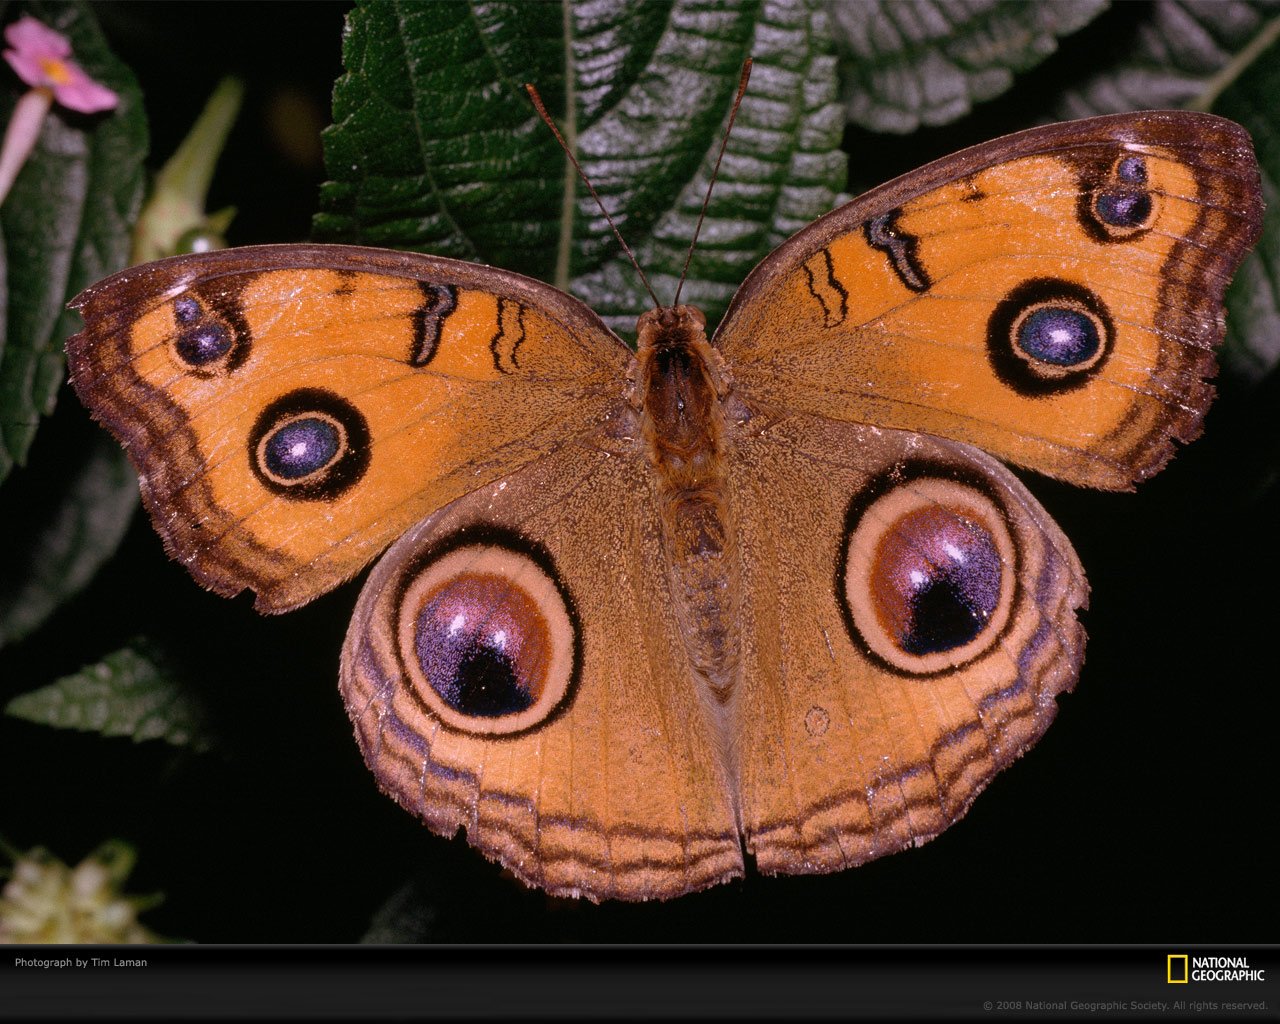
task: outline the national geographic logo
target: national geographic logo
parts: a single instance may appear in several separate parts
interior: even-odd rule
[[[1189,982],[1265,982],[1265,968],[1254,969],[1250,967],[1247,956],[1192,956],[1188,954],[1169,954],[1167,958],[1167,983],[1172,984],[1185,984]]]

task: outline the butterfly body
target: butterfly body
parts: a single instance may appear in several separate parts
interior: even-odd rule
[[[1124,490],[1155,471],[1201,428],[1227,281],[1260,230],[1257,162],[1239,126],[1207,115],[1155,111],[1038,128],[951,156],[871,192],[796,234],[750,274],[712,337],[690,306],[643,314],[634,354],[585,306],[559,290],[504,271],[427,256],[339,246],[271,246],[183,257],[123,272],[77,298],[87,329],[67,343],[75,388],[134,458],[152,519],[170,551],[205,585],[227,595],[252,587],[263,611],[287,611],[353,575],[390,543],[363,587],[341,655],[340,687],[363,754],[382,788],[439,834],[456,833],[533,885],[593,899],[667,898],[743,875],[750,857],[764,873],[835,871],[930,839],[960,818],[980,790],[1042,735],[1083,662],[1085,574],[1068,540],[1001,459],[1075,483]]]
[[[735,666],[738,576],[733,526],[726,503],[726,399],[731,393],[723,363],[706,338],[704,316],[690,307],[661,308],[641,317],[638,327],[638,370],[643,398],[641,434],[648,463],[654,474],[660,514],[663,550],[671,578],[671,592],[692,666],[720,704],[728,700]]]

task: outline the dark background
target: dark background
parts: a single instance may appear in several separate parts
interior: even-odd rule
[[[109,837],[124,837],[140,852],[128,891],[166,893],[166,902],[143,917],[159,933],[204,942],[351,942],[363,936],[378,908],[394,898],[397,936],[430,941],[1091,942],[1258,942],[1274,938],[1277,903],[1274,838],[1277,580],[1277,382],[1253,389],[1228,384],[1208,418],[1205,436],[1135,495],[1083,492],[1024,473],[1031,488],[1074,542],[1092,582],[1087,659],[1075,693],[1061,697],[1058,721],[1024,760],[996,779],[963,821],[926,846],[833,876],[748,879],[662,905],[590,905],[529,890],[456,840],[440,840],[379,793],[356,748],[336,687],[339,652],[360,580],[284,617],[260,618],[247,598],[227,601],[202,591],[164,552],[144,515],[137,516],[118,557],[36,635],[0,655],[5,695],[40,687],[144,633],[159,644],[214,711],[223,753],[198,755],[156,742],[137,745],[0,718],[1,833],[19,849],[43,844],[71,864]],[[151,120],[154,167],[172,152],[222,73],[237,72],[249,83],[246,105],[215,180],[209,207],[238,206],[232,244],[304,239],[323,174],[314,131],[327,122],[329,91],[340,70],[344,4],[102,4],[94,5],[114,49],[140,78]],[[878,182],[967,144],[1025,125],[1039,95],[1060,85],[1098,42],[1087,28],[1001,100],[948,127],[896,140],[850,131],[851,179]],[[30,456],[96,430],[69,391]],[[11,484],[34,492],[42,483],[25,473]]]

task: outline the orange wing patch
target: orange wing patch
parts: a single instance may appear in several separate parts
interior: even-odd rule
[[[814,226],[816,251],[776,254],[783,266],[758,268],[716,336],[744,395],[770,405],[966,440],[1011,461],[1078,483],[1121,489],[1159,469],[1172,453],[1170,438],[1193,439],[1213,391],[1203,380],[1215,369],[1211,350],[1223,334],[1221,294],[1261,223],[1257,171],[1242,131],[1219,119],[1182,114],[1201,129],[1194,134],[1129,123],[1122,139],[1063,140],[1071,125],[1025,133],[938,164],[908,196],[909,180],[876,191]]]
[[[68,344],[75,384],[82,398],[126,445],[139,470],[148,507],[168,547],[205,585],[227,594],[251,586],[264,610],[285,611],[348,578],[428,511],[567,442],[563,422],[597,423],[608,400],[603,382],[622,380],[629,354],[586,309],[565,296],[536,306],[523,281],[510,274],[501,294],[483,271],[453,261],[424,259],[423,277],[360,270],[350,266],[298,266],[272,270],[260,250],[258,257],[187,258],[149,267],[148,303],[132,310],[108,281],[83,298],[86,331]]]

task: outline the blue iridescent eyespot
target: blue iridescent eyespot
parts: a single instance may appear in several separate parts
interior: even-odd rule
[[[940,506],[926,506],[902,515],[882,537],[873,569],[873,593],[880,622],[891,624],[890,635],[904,653],[915,655],[949,652],[970,642],[987,626],[999,603],[1003,570],[995,541],[988,530]]]
[[[197,321],[201,313],[201,308],[198,301],[189,295],[185,295],[174,301],[175,320],[182,325],[189,325]]]
[[[1070,307],[1049,305],[1037,308],[1024,317],[1017,329],[1017,348],[1032,358],[1057,366],[1072,367],[1087,362],[1098,352],[1101,342],[1097,325],[1088,314]]]
[[[343,445],[341,426],[331,419],[318,416],[307,416],[285,422],[266,438],[263,447],[263,461],[268,472],[284,480],[298,480],[323,469],[337,457]]]
[[[548,554],[524,538],[492,527],[473,525],[433,545],[413,561],[397,587],[397,647],[406,677],[408,698],[448,728],[474,734],[511,735],[544,723],[571,700],[581,662],[581,628],[571,597]]]
[[[1151,187],[1148,163],[1143,156],[1121,153],[1109,165],[1093,165],[1083,169],[1077,201],[1077,218],[1082,229],[1094,241],[1105,244],[1124,244],[1132,242],[1153,228],[1160,209],[1158,193]]]
[[[203,377],[230,372],[248,356],[247,328],[234,326],[237,320],[230,314],[230,307],[216,310],[188,292],[173,300],[172,311],[176,330],[170,341],[173,353],[184,367]]]
[[[215,322],[207,322],[182,333],[175,342],[175,348],[180,358],[186,363],[194,367],[203,367],[221,360],[232,349],[232,338],[230,332],[223,326]]]
[[[850,500],[836,573],[836,598],[851,640],[890,671],[917,677],[953,669],[995,651],[1018,597],[1018,544],[1006,513],[988,483],[955,466],[902,463],[872,481]]]
[[[1147,173],[1146,164],[1142,157],[1130,156],[1121,159],[1118,163],[1115,175],[1122,181],[1135,184],[1145,184],[1147,180]]]
[[[1094,291],[1068,279],[1046,277],[1029,279],[1010,291],[995,307],[987,326],[988,355],[995,374],[1006,386],[1021,394],[1032,397],[1056,393],[1082,386],[1102,368],[1110,353],[1114,337],[1114,322],[1106,305]]]
[[[272,493],[291,500],[330,501],[358,482],[368,469],[371,455],[371,439],[366,419],[352,403],[325,389],[303,388],[287,393],[270,404],[259,416],[248,438],[248,457],[251,468],[260,483]]]
[[[1099,193],[1095,199],[1094,207],[1098,217],[1105,223],[1111,226],[1121,228],[1132,228],[1139,227],[1146,223],[1152,213],[1152,201],[1148,192],[1108,192]]]

